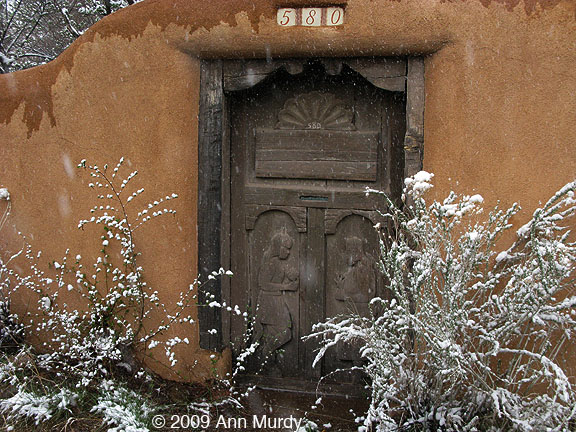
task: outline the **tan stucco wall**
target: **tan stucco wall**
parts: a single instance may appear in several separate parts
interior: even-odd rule
[[[12,198],[11,221],[49,261],[61,257],[68,246],[76,253],[89,249],[89,236],[76,228],[78,220],[85,217],[93,202],[85,185],[90,180],[73,167],[82,159],[98,164],[113,163],[124,155],[139,172],[138,184],[146,190],[144,198],[151,199],[170,191],[180,195],[173,203],[176,225],[167,219],[140,231],[138,238],[147,279],[169,301],[192,282],[196,273],[197,123],[199,84],[199,57],[280,57],[390,55],[426,54],[425,169],[435,173],[436,193],[441,196],[451,189],[481,193],[490,205],[499,200],[508,205],[518,200],[526,211],[518,217],[523,218],[560,186],[576,177],[576,6],[573,1],[533,0],[476,0],[452,1],[430,0],[350,0],[346,7],[346,25],[336,28],[277,28],[274,9],[284,3],[266,0],[148,0],[118,12],[96,24],[56,60],[44,66],[0,77],[0,186],[9,188]],[[210,374],[208,354],[197,349],[197,334],[191,334],[192,342],[177,366],[185,379]],[[15,250],[22,241],[3,232],[5,247]],[[291,5],[320,3],[312,0],[286,2]]]

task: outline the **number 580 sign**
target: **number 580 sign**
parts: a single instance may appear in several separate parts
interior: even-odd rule
[[[344,9],[341,7],[326,7],[322,8],[279,8],[277,14],[277,24],[284,27],[295,26],[335,26],[342,25],[344,21]]]

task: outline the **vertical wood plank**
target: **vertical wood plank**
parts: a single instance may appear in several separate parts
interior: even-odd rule
[[[224,269],[231,269],[231,249],[230,245],[231,237],[228,233],[231,233],[230,201],[232,196],[231,191],[230,163],[231,159],[230,150],[230,121],[228,101],[226,97],[223,97],[222,106],[222,144],[221,199],[222,206],[221,225],[221,243],[221,264]],[[224,309],[222,311],[222,347],[229,345],[230,338],[231,318],[231,314]],[[228,276],[221,279],[221,286],[222,300],[229,305],[233,304],[231,300],[231,280]]]
[[[313,325],[325,316],[325,268],[326,260],[325,256],[324,215],[324,209],[316,208],[308,208],[308,233],[306,242],[305,257],[301,272],[303,292],[300,293],[305,297],[301,303],[301,315],[303,315],[301,331],[303,337],[311,332]],[[314,349],[318,346],[316,341],[310,340],[303,344],[304,371],[307,379],[320,379],[322,371],[319,365],[312,369],[312,364],[315,357]]]
[[[424,61],[422,57],[412,57],[408,59],[407,82],[406,117],[406,133],[404,141],[405,161],[404,177],[412,176],[422,169],[423,165],[424,122],[425,93],[424,78]]]
[[[401,204],[400,198],[402,194],[403,183],[405,172],[405,157],[404,142],[406,134],[406,114],[405,110],[406,102],[406,93],[394,93],[390,98],[388,108],[384,114],[383,122],[387,121],[389,125],[390,153],[389,161],[390,165],[390,178],[389,189],[391,193],[391,197],[395,198],[397,205]]]
[[[247,173],[245,172],[246,142],[249,126],[247,121],[249,109],[241,96],[230,94],[225,100],[225,107],[228,112],[229,127],[224,136],[229,136],[229,159],[224,159],[223,174],[229,171],[229,195],[226,199],[229,205],[229,230],[223,232],[221,245],[229,247],[227,253],[230,257],[230,269],[235,275],[229,280],[230,305],[239,306],[242,311],[250,313],[251,319],[255,317],[256,293],[252,292],[253,277],[251,271],[252,250],[250,240],[253,236],[253,228],[247,229],[245,222],[245,205],[243,193]],[[246,323],[242,316],[223,312],[223,325],[229,326],[230,339],[224,339],[224,345],[234,344],[235,356],[240,353],[246,331]],[[225,176],[224,184],[228,183]],[[224,320],[228,317],[228,323]]]
[[[198,268],[202,283],[199,288],[199,307],[198,311],[199,329],[199,343],[201,348],[219,351],[222,347],[222,331],[221,310],[217,308],[210,308],[206,306],[212,299],[221,303],[221,283],[219,279],[208,281],[207,276],[213,271],[218,270],[221,266],[221,230],[222,188],[221,184],[222,168],[222,124],[223,108],[222,63],[219,59],[214,61],[202,61],[201,65],[199,115],[198,166],[198,185],[199,189],[198,206]],[[215,334],[209,333],[213,329],[217,330]]]

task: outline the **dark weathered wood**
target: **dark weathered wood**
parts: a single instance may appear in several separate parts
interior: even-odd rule
[[[382,214],[386,210],[380,207],[379,211],[368,211],[352,209],[327,209],[325,213],[325,234],[335,234],[339,222],[344,218],[351,215],[359,215],[371,221],[375,226],[378,222],[383,225],[386,223],[386,218]]]
[[[335,75],[340,73],[344,64],[356,71],[378,88],[391,91],[405,91],[406,79],[406,60],[395,58],[356,58],[352,57],[341,59],[320,59],[328,74]],[[292,75],[300,73],[308,59],[287,59],[270,62],[265,62],[258,60],[230,60],[225,62],[224,75],[224,91],[235,91],[251,88],[273,73],[280,69],[284,69]]]
[[[354,131],[357,129],[354,123],[354,112],[350,103],[348,103],[333,92],[321,91],[317,90],[298,94],[291,98],[287,99],[283,107],[278,113],[278,121],[274,129],[317,131]]]
[[[224,90],[230,91],[249,88],[282,68],[293,74],[301,74],[308,59],[295,59],[275,61],[252,60],[225,61],[224,71],[220,61],[205,61],[202,66],[200,111],[199,116],[199,210],[198,214],[199,234],[199,271],[205,276],[207,272],[218,269],[223,263],[220,259],[233,244],[227,244],[220,231],[222,225],[226,231],[233,229],[226,225],[231,211],[225,207],[230,193],[221,189],[220,179],[224,177],[224,187],[228,187],[228,155],[222,155],[222,131],[228,128],[223,122]],[[406,132],[404,139],[403,163],[395,150],[398,132],[404,125],[390,116],[391,122],[382,133],[382,138],[392,150],[388,155],[394,160],[388,161],[386,149],[379,150],[377,171],[378,177],[375,187],[393,192],[398,191],[396,173],[401,169],[405,175],[412,175],[422,168],[424,95],[424,67],[422,59],[410,59],[406,67],[406,60],[394,58],[374,59],[358,58],[320,60],[328,74],[339,74],[345,64],[360,74],[377,87],[400,93],[407,86]],[[254,162],[246,168],[246,181],[255,183],[248,186],[242,199],[234,198],[241,206],[255,204],[301,207],[311,209],[355,209],[361,212],[383,207],[384,202],[375,196],[367,203],[362,189],[367,185],[373,186],[370,181],[343,182],[337,179],[323,182],[330,189],[320,187],[322,180],[310,179],[307,186],[302,184],[293,190],[284,188],[273,178],[261,178],[254,176],[256,149],[245,155]],[[216,329],[220,332],[220,310],[199,309],[200,331],[200,343],[203,348],[219,349],[221,345],[220,337],[209,334],[207,330]],[[309,149],[307,157],[309,162],[339,160],[338,149],[317,151]],[[259,160],[264,161],[298,161],[285,147],[274,156],[272,151],[259,151]],[[202,287],[200,301],[205,301],[207,291],[219,299],[221,294],[219,281]],[[348,151],[353,163],[365,158],[361,152]],[[308,235],[297,217],[298,230],[303,239]],[[244,236],[246,232],[243,224],[237,231],[236,238]],[[365,113],[356,114],[356,122],[367,118]],[[386,113],[393,112],[386,108],[383,112],[383,125],[386,121]],[[394,100],[394,107],[403,102],[401,98]],[[225,249],[221,255],[220,248],[221,244]],[[223,157],[225,165],[219,164]],[[264,127],[275,127],[269,123]],[[341,97],[340,88],[337,95]]]
[[[277,178],[312,179],[330,179],[375,181],[377,177],[377,150],[379,139],[379,132],[361,131],[292,130],[265,130],[256,131],[255,172],[257,177]]]
[[[364,151],[353,151],[331,150],[313,148],[311,149],[256,149],[256,160],[265,161],[327,161],[373,162],[377,162],[377,152],[375,147],[373,151],[368,150]]]
[[[250,252],[247,241],[250,231],[246,230],[244,221],[245,215],[244,196],[238,192],[238,188],[245,184],[248,172],[242,168],[245,164],[244,159],[246,155],[245,148],[235,145],[238,139],[245,136],[247,132],[247,125],[238,119],[246,117],[243,111],[243,104],[239,104],[231,94],[226,100],[228,109],[230,145],[230,158],[223,161],[223,165],[230,165],[230,177],[222,180],[230,183],[230,194],[225,198],[230,205],[230,230],[222,235],[229,238],[230,269],[234,274],[230,281],[230,305],[238,306],[242,312],[248,312],[253,318],[255,305],[251,303],[252,296],[252,283],[244,283],[241,289],[238,289],[238,282],[243,281],[250,281]],[[237,352],[243,345],[246,332],[246,322],[242,316],[231,313],[229,325],[230,339],[224,342],[229,343]],[[242,254],[236,254],[240,249]]]
[[[282,130],[264,129],[256,131],[256,148],[257,152],[261,150],[296,150],[301,152],[316,151],[336,151],[348,154],[350,152],[368,152],[375,156],[379,133],[376,131],[338,131],[316,130],[296,130],[292,131]],[[340,158],[344,159],[345,155],[341,153]]]
[[[272,62],[263,62],[259,60],[233,60],[225,62],[223,81],[223,87],[225,91],[236,91],[250,88],[257,84],[270,75],[280,69],[284,69],[291,74],[296,74],[302,72],[305,60],[280,60]]]
[[[385,90],[402,92],[405,91],[406,79],[406,59],[372,59],[360,58],[358,59],[348,59],[344,62],[354,70],[359,73],[370,82],[377,87]]]
[[[399,77],[375,77],[369,80],[372,84],[379,88],[386,90],[398,92],[404,92],[406,84],[406,77],[403,76]]]
[[[199,288],[199,294],[198,298],[199,342],[201,348],[219,351],[222,346],[222,336],[221,313],[220,309],[205,306],[213,300],[221,302],[221,287],[219,279],[208,281],[207,277],[213,271],[217,271],[221,266],[221,216],[222,136],[223,95],[222,82],[222,61],[215,61],[203,61],[201,65],[201,91],[199,111],[199,136],[198,145],[199,149],[198,172],[199,191],[198,204],[198,268],[202,283]]]
[[[230,127],[229,110],[227,104],[227,99],[223,96],[222,135],[222,169],[221,173],[222,177],[221,186],[222,187],[221,196],[222,211],[221,216],[221,240],[220,244],[221,264],[223,268],[229,270],[231,266],[230,248],[231,242],[231,205],[230,201],[231,197],[231,193],[230,152]],[[230,339],[230,330],[232,313],[226,309],[223,309],[221,314],[222,320],[222,346],[228,346]],[[231,277],[223,277],[221,280],[222,300],[228,305],[232,304],[231,299]]]
[[[376,180],[377,172],[377,166],[376,162],[357,162],[335,161],[262,161],[256,160],[256,173],[257,177],[272,178],[315,179],[328,179],[347,180],[370,181]]]
[[[408,60],[406,107],[406,132],[404,144],[405,156],[405,163],[404,176],[408,177],[413,175],[422,169],[423,163],[424,127],[425,92],[424,81],[424,60],[420,57],[413,57]]]
[[[261,214],[267,211],[276,210],[282,211],[289,214],[292,218],[296,227],[299,232],[306,232],[307,227],[306,216],[306,207],[300,207],[278,206],[256,205],[246,205],[245,209],[246,221],[245,229],[250,230],[254,229],[256,221]]]
[[[405,93],[397,93],[392,96],[392,102],[389,107],[382,115],[386,120],[389,125],[387,139],[389,143],[389,167],[388,167],[390,178],[397,180],[389,182],[389,196],[393,197],[397,199],[401,197],[402,193],[404,175],[405,157],[404,145],[406,125],[405,98]],[[397,204],[401,205],[401,200],[398,200]]]
[[[341,60],[347,65],[362,75],[365,79],[400,77],[406,76],[406,59],[402,58],[349,58]]]
[[[316,400],[321,395],[325,397],[330,396],[345,398],[348,406],[353,403],[357,403],[362,400],[366,401],[366,390],[365,385],[352,384],[341,382],[338,383],[313,380],[305,380],[304,377],[296,378],[287,378],[285,377],[279,378],[257,375],[245,375],[237,377],[238,383],[243,386],[249,387],[256,386],[260,389],[269,390],[277,390],[280,388],[290,392],[314,395]]]
[[[242,289],[249,289],[251,293],[252,314],[254,318],[254,339],[261,342],[254,356],[251,369],[260,370],[267,360],[275,374],[280,373],[284,376],[294,376],[298,374],[298,365],[297,360],[299,343],[299,293],[301,289],[300,272],[300,264],[303,259],[300,247],[300,235],[291,216],[280,209],[260,214],[254,228],[247,233],[249,241],[244,243],[247,247],[237,244],[233,254],[237,261],[247,256],[249,262],[248,277],[240,282]],[[277,352],[282,349],[282,354]]]
[[[301,337],[310,334],[312,327],[324,314],[325,292],[324,294],[325,265],[324,210],[316,208],[308,208],[308,233],[305,252],[305,259],[301,266],[301,275],[302,281],[300,294],[301,298],[301,306],[304,310],[301,316]],[[316,354],[317,342],[311,340],[302,344],[304,355],[304,368],[306,379],[317,379],[321,377],[322,369],[319,365],[311,367]]]
[[[369,302],[377,295],[381,277],[376,266],[378,254],[378,239],[373,227],[375,215],[368,212],[358,212],[353,210],[348,213],[344,210],[326,210],[326,222],[335,226],[325,227],[325,231],[333,231],[326,235],[326,312],[327,316],[355,313],[366,317],[370,314]],[[324,364],[327,370],[334,370],[362,365],[362,361],[359,352],[359,345],[354,342],[338,343],[334,348],[328,352],[324,360]],[[357,382],[362,377],[352,373],[347,375],[339,374],[333,379],[339,381]]]
[[[230,300],[256,319],[253,339],[262,341],[272,353],[261,373],[268,377],[315,379],[338,366],[357,360],[340,349],[334,358],[319,367],[311,368],[316,342],[305,343],[300,339],[311,330],[313,324],[344,310],[349,305],[342,292],[350,294],[354,305],[364,311],[380,283],[371,271],[363,271],[368,261],[374,264],[378,242],[372,226],[380,220],[374,210],[386,208],[382,195],[366,196],[365,187],[370,187],[390,192],[393,184],[400,183],[402,174],[396,169],[391,175],[391,156],[403,153],[404,123],[390,117],[389,113],[405,113],[405,101],[402,96],[405,87],[406,61],[395,59],[300,59],[285,61],[225,61],[224,90],[246,89],[260,83],[250,90],[226,93],[230,113],[230,159],[223,162],[230,165],[230,240],[232,277],[230,291]],[[239,343],[244,331],[241,317],[230,316],[230,339]],[[261,346],[256,354],[256,361],[246,369],[254,372],[263,366]],[[301,73],[296,77],[284,72],[274,73],[286,64],[290,73]],[[277,335],[272,342],[261,335]],[[366,79],[348,69],[349,64]],[[237,354],[239,346],[236,342],[232,350]],[[360,262],[362,271],[352,267]],[[364,242],[373,234],[371,243]]]
[[[270,186],[268,187],[247,187],[245,194],[246,203],[257,204],[264,202],[268,205],[279,206],[302,206],[322,208],[352,208],[370,210],[381,208],[385,205],[385,201],[381,195],[374,195],[367,201],[365,191],[341,189],[311,188],[303,187],[298,190],[291,190],[278,186]]]

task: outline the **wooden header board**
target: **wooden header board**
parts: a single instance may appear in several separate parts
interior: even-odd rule
[[[272,178],[350,180],[375,181],[377,176],[377,149],[380,133],[369,131],[286,130],[260,129],[256,131],[255,162],[255,173],[257,177]]]

